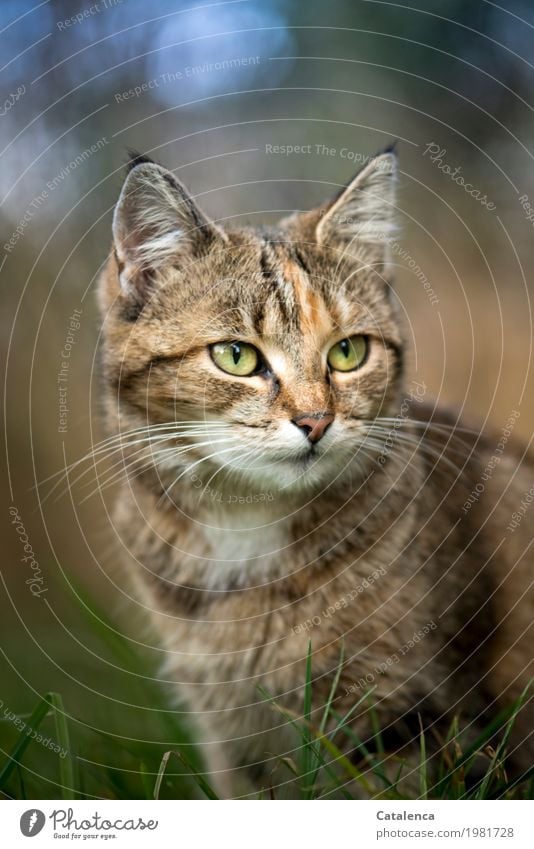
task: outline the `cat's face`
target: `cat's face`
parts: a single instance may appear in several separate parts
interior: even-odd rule
[[[152,163],[137,164],[130,172],[114,216],[115,252],[101,281],[101,302],[106,320],[104,325],[106,374],[112,386],[108,410],[119,417],[120,431],[136,431],[134,469],[153,464],[163,480],[213,482],[216,486],[290,489],[323,486],[350,470],[364,473],[372,461],[366,421],[393,413],[402,374],[402,341],[389,287],[386,244],[391,232],[395,157],[390,153],[378,156],[334,202],[314,212],[292,216],[273,231],[222,230],[206,219],[170,173]]]

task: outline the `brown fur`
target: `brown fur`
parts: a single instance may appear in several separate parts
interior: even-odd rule
[[[527,516],[512,535],[505,528],[532,480],[532,464],[508,444],[477,501],[463,509],[495,450],[500,435],[478,435],[452,417],[413,398],[413,384],[403,376],[403,337],[390,288],[387,243],[393,202],[394,156],[388,153],[374,159],[332,205],[287,219],[274,231],[222,231],[199,212],[180,184],[161,167],[143,162],[132,169],[114,216],[115,247],[101,281],[108,424],[115,432],[129,434],[141,427],[176,422],[177,433],[160,431],[166,455],[153,454],[154,446],[123,444],[128,474],[117,502],[116,520],[142,600],[151,610],[167,652],[166,670],[196,716],[216,784],[227,795],[243,785],[230,783],[230,770],[252,777],[255,788],[266,783],[277,758],[297,745],[289,724],[258,692],[261,685],[284,707],[302,716],[305,657],[311,640],[315,722],[328,695],[343,646],[344,660],[334,706],[343,715],[363,693],[361,680],[371,675],[377,714],[392,748],[408,747],[418,731],[417,714],[439,734],[458,711],[475,727],[520,694],[532,673],[532,564],[530,523]],[[263,374],[239,379],[217,369],[207,346],[230,339],[255,344],[271,367]],[[359,371],[329,373],[324,359],[330,345],[357,332],[369,338],[370,355]],[[300,413],[334,412],[336,420],[307,464],[297,458],[307,441],[290,420]],[[522,711],[512,745],[518,768],[532,765],[532,710]],[[350,720],[364,738],[372,737],[365,705]],[[401,414],[398,429],[389,420],[379,436],[371,424]],[[420,628],[427,632],[409,651],[400,652]],[[384,447],[387,431],[393,434],[392,448]],[[191,421],[193,432],[179,425]]]

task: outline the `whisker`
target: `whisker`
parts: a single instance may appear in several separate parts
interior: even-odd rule
[[[66,478],[82,464],[89,461],[93,461],[72,483],[76,483],[100,463],[106,460],[118,452],[139,444],[147,444],[185,437],[200,436],[206,436],[210,435],[205,430],[195,431],[191,429],[181,433],[170,429],[168,433],[154,435],[150,433],[139,439],[131,439],[137,434],[132,431],[129,439],[122,440],[119,445],[110,444],[101,447],[97,450],[86,455],[51,477],[61,476],[42,499],[41,504],[46,501],[62,482]],[[219,436],[222,431],[214,432],[213,436]]]
[[[445,455],[444,450],[441,452],[433,446],[425,442],[422,437],[419,438],[411,434],[396,432],[395,437],[396,441],[412,447],[414,455],[418,451],[425,452],[431,457],[448,466],[459,476],[465,473],[465,469],[460,467],[455,464]],[[398,445],[387,445],[385,440],[379,451],[387,456],[392,455],[401,456],[398,452]]]
[[[220,444],[228,441],[232,438],[228,437],[220,440],[211,440],[182,447],[178,449],[174,447],[169,447],[158,452],[152,452],[150,458],[148,458],[141,469],[133,476],[129,470],[137,464],[138,460],[133,460],[117,472],[108,477],[101,483],[87,496],[79,503],[82,503],[99,491],[110,486],[124,474],[132,479],[144,471],[152,466],[158,466],[154,461],[156,454],[161,453],[173,458],[177,458],[191,450],[209,445]]]
[[[409,425],[426,429],[427,430],[435,430],[448,431],[454,434],[459,433],[463,433],[478,436],[482,435],[480,431],[453,424],[431,421],[426,421],[398,415],[394,417],[379,416],[374,419],[362,420],[364,423],[369,424],[375,422],[389,422],[394,423],[399,426]]]
[[[414,434],[392,428],[393,429],[374,425],[369,428],[371,432],[396,440],[397,438],[407,440],[411,438],[421,445],[429,445],[437,449],[441,447],[448,452],[455,454],[463,458],[466,456],[465,451],[461,451],[458,447],[453,447],[450,442],[450,437],[445,444],[439,442],[436,444],[434,435],[425,433],[419,434]],[[459,440],[466,450],[472,447],[465,444],[463,441]]]
[[[142,447],[135,452],[133,456],[140,453],[145,450],[146,446],[150,446],[152,443],[157,444],[163,442],[177,439],[184,436],[188,438],[198,436],[219,437],[220,433],[209,434],[203,431],[191,431],[185,434],[170,432],[167,434],[155,436],[150,435],[142,439],[126,442],[113,449],[106,452],[97,462],[99,463],[107,459],[119,451],[129,448],[141,443]],[[84,472],[80,477],[86,473]]]
[[[98,485],[87,495],[82,498],[79,503],[83,504],[97,493],[101,493],[105,490],[109,488],[123,475],[129,480],[133,480],[149,468],[154,465],[154,460],[150,459],[138,466],[140,461],[136,461],[126,466],[119,472],[102,482],[99,481]],[[172,449],[162,449],[155,453],[163,455],[169,452]],[[130,469],[136,465],[137,469],[134,474]]]
[[[201,458],[194,463],[187,465],[185,469],[175,478],[169,486],[164,488],[164,491],[155,506],[154,511],[156,511],[164,498],[169,496],[169,491],[174,488],[181,478],[202,463],[216,456],[218,456],[229,451],[233,451],[240,450],[234,445],[224,449],[224,448],[214,452]]]
[[[215,469],[214,473],[211,475],[206,484],[203,488],[201,493],[199,493],[199,500],[209,489],[210,484],[213,479],[227,467],[228,471],[223,479],[223,483],[228,476],[230,469],[229,468],[233,458],[230,458],[227,462],[223,463],[223,465]],[[248,451],[241,459],[245,462],[252,453],[252,452]],[[239,476],[240,470],[236,470]],[[240,475],[242,478],[242,469]]]
[[[190,422],[172,422],[149,425],[116,434],[94,444],[89,452],[66,467],[44,478],[33,487],[36,488],[82,463],[87,460],[92,458],[99,450],[107,445],[117,441],[127,441],[130,437],[140,435],[145,432],[151,432],[163,430],[170,430],[178,432],[183,431],[184,435],[188,433],[190,429],[199,428],[203,431],[208,426],[223,429],[227,427],[226,422],[212,422],[192,421]]]

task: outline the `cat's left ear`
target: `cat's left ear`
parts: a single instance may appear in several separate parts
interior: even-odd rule
[[[395,232],[395,194],[397,171],[397,157],[393,151],[388,151],[372,158],[344,190],[334,200],[322,215],[314,233],[318,244],[331,247],[343,253],[357,254],[359,245],[372,249],[377,261],[387,262],[389,241]]]

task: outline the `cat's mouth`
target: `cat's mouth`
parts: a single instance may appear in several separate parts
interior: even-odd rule
[[[293,453],[280,458],[282,462],[300,470],[305,470],[321,460],[321,457],[326,453],[315,445],[310,445],[310,447],[298,454]]]
[[[325,452],[318,449],[315,445],[311,445],[308,449],[296,458],[297,462],[307,464],[319,458]]]

